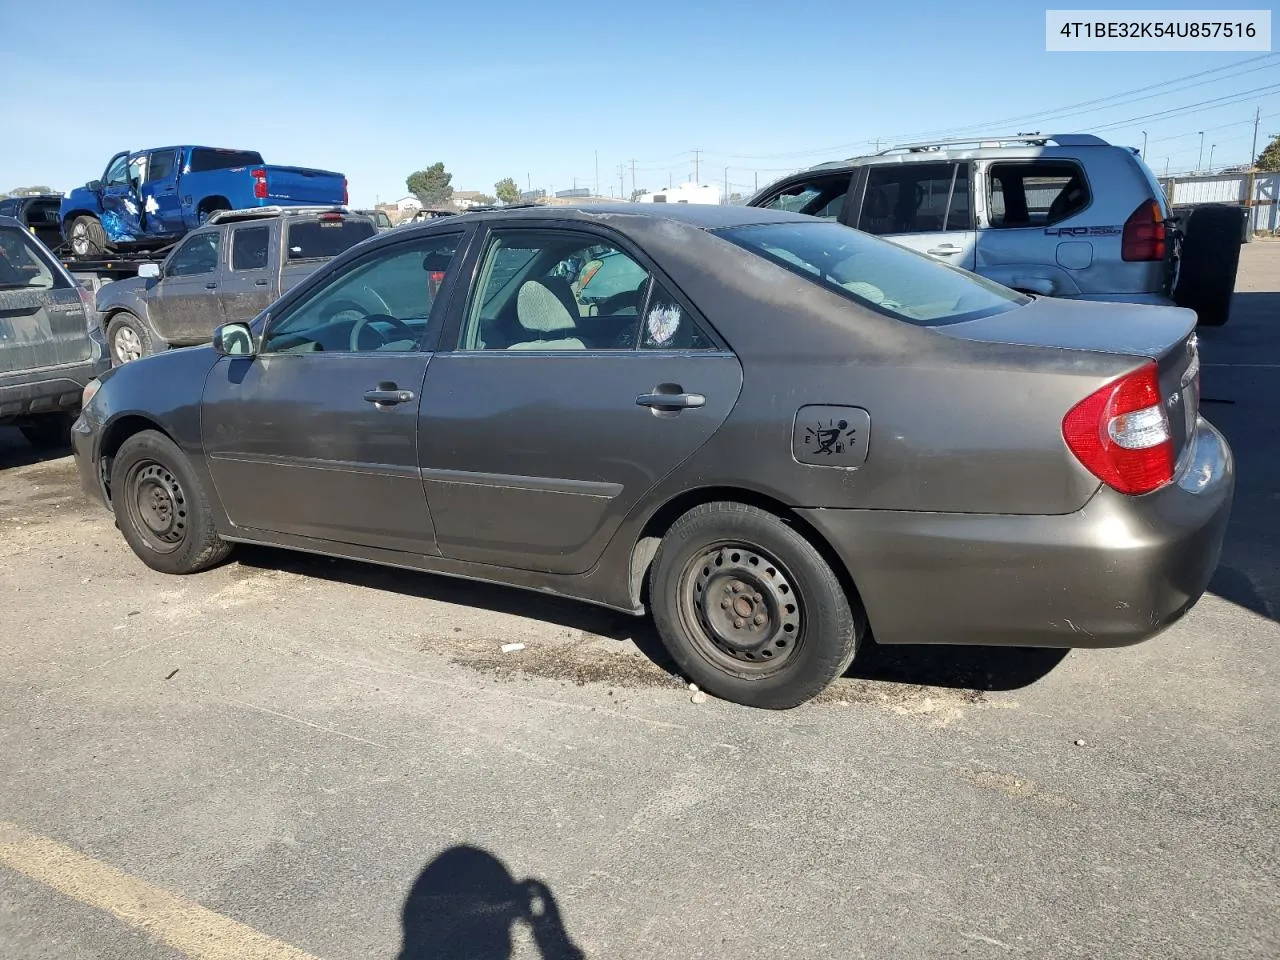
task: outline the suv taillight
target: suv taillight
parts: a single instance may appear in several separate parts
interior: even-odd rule
[[[1160,206],[1154,199],[1143,202],[1129,217],[1124,224],[1122,234],[1122,260],[1130,262],[1139,261],[1159,261],[1165,258],[1166,251],[1167,229],[1161,214]]]
[[[256,168],[249,171],[254,180],[253,194],[256,199],[267,199],[269,196],[266,175],[266,170],[262,168]]]
[[[1062,431],[1067,445],[1082,464],[1105,484],[1124,494],[1139,495],[1158,489],[1172,480],[1175,460],[1170,424],[1160,398],[1156,364],[1149,364],[1102,387],[1073,407],[1063,420]]]

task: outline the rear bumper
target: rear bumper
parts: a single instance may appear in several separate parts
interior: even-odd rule
[[[978,515],[818,509],[799,511],[838,551],[858,588],[877,642],[1006,645],[1067,648],[1122,646],[1148,640],[1181,617],[1202,596],[1217,565],[1234,494],[1234,462],[1226,441],[1215,428],[1201,419],[1194,444],[1175,483],[1145,497],[1132,498],[1103,487],[1079,512],[1058,516]]]
[[[13,373],[0,373],[0,422],[64,411],[74,411],[79,407],[84,386],[109,367],[105,345],[100,336],[95,339],[93,356],[86,361]]]

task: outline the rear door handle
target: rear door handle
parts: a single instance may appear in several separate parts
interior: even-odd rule
[[[267,279],[260,279],[255,281],[255,286],[267,286],[269,282]]]
[[[363,400],[382,406],[390,406],[413,401],[415,397],[414,392],[407,390],[393,389],[375,389],[367,391],[363,394]]]
[[[658,410],[676,410],[701,407],[705,405],[706,399],[704,395],[693,393],[655,393],[642,394],[636,398],[636,404]]]
[[[944,244],[937,247],[927,249],[926,252],[932,255],[952,255],[961,252],[961,248],[953,244]]]
[[[218,285],[216,282],[209,282],[204,285],[208,289],[217,289]]]

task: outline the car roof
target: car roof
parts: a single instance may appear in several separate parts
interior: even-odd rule
[[[682,224],[695,229],[709,230],[777,222],[812,222],[813,218],[790,212],[740,205],[684,204],[647,204],[618,202],[575,205],[516,205],[467,212],[411,225],[408,229],[418,231],[452,229],[453,225],[477,220],[528,221],[573,221],[585,223],[606,223],[624,229],[628,221],[635,225],[665,221]]]
[[[805,174],[827,170],[835,171],[864,166],[959,160],[1006,159],[1077,156],[1082,150],[1117,150],[1137,153],[1134,149],[1112,144],[1096,136],[1087,134],[1059,134],[1053,135],[1022,134],[1014,136],[975,138],[903,144],[870,154],[817,164],[801,172]]]

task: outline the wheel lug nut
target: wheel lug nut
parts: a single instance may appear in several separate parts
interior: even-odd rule
[[[734,623],[735,628],[740,629],[745,625],[743,620],[739,618],[735,618]]]
[[[722,609],[728,609],[731,605],[729,599],[723,599],[720,604]]]
[[[753,600],[758,603],[763,601],[762,595],[758,593],[753,595]]]
[[[754,625],[759,626],[764,624],[766,620],[765,614],[761,613],[757,613],[753,620]]]

